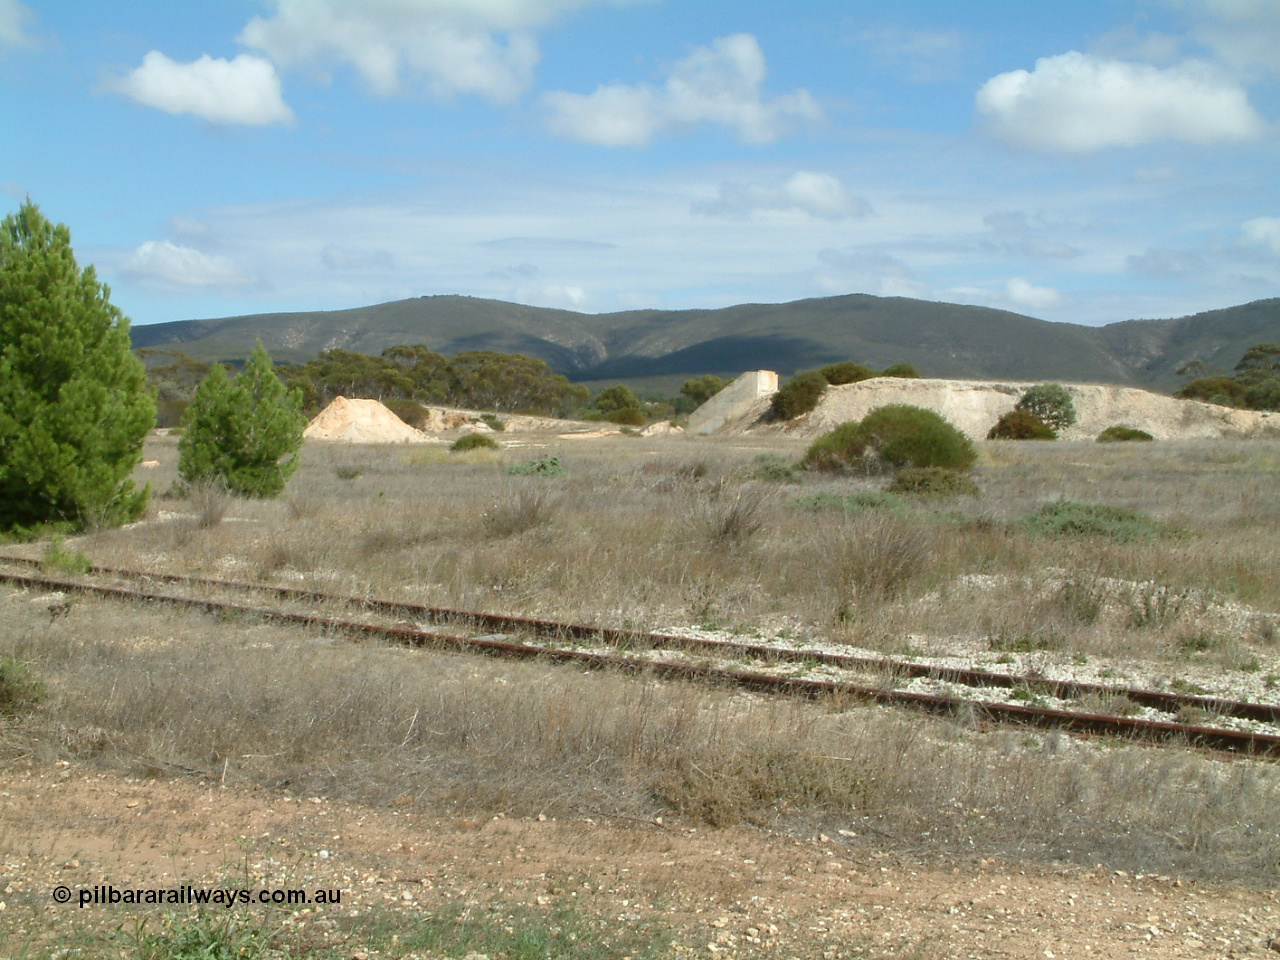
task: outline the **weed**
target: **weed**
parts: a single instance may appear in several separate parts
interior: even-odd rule
[[[1106,539],[1119,542],[1149,541],[1172,534],[1166,526],[1143,512],[1102,504],[1090,504],[1061,500],[1046,504],[1017,521],[1017,527],[1025,532],[1037,535],[1055,537],[1088,537]]]
[[[705,488],[696,495],[692,507],[693,523],[700,533],[714,546],[743,543],[758,533],[765,524],[767,508],[772,501],[772,495],[767,488],[749,484],[733,485],[721,480]]]
[[[764,482],[794,484],[802,482],[797,472],[795,464],[783,457],[773,454],[760,454],[755,459],[747,474],[748,478]]]
[[[92,564],[88,557],[80,550],[67,547],[61,538],[55,538],[50,541],[45,550],[41,562],[44,569],[48,571],[55,571],[74,574],[86,574],[90,572]]]
[[[339,480],[350,481],[359,478],[363,472],[359,467],[348,465],[339,465],[334,467],[334,474]]]
[[[187,490],[187,498],[196,516],[195,524],[198,529],[210,529],[221,524],[225,517],[230,505],[230,496],[225,485],[218,480],[191,483]]]
[[[27,664],[11,656],[2,656],[0,660],[0,716],[13,717],[30,710],[46,697],[46,687],[39,675]]]
[[[463,435],[453,442],[450,448],[452,451],[461,452],[477,449],[499,449],[499,443],[485,433],[471,432]]]
[[[842,600],[850,595],[859,599],[896,597],[927,571],[930,557],[936,545],[934,531],[926,526],[881,513],[872,513],[834,526],[827,535],[827,543],[823,553],[828,557]]]
[[[922,499],[948,499],[961,496],[975,497],[980,496],[981,492],[977,484],[970,478],[950,469],[939,467],[907,468],[899,472],[887,489],[892,493],[904,494]]]
[[[1073,573],[1064,579],[1058,589],[1053,603],[1069,622],[1085,625],[1093,625],[1098,621],[1108,601],[1110,592],[1108,586],[1100,578]]]
[[[557,477],[565,475],[567,471],[558,457],[552,456],[511,464],[506,467],[504,472],[508,475],[517,476],[532,476]]]
[[[844,495],[824,492],[800,497],[793,502],[796,507],[813,511],[840,510],[849,515],[854,516],[873,511],[888,511],[905,514],[910,508],[903,499],[891,493],[872,490],[863,490]]]
[[[1185,635],[1177,640],[1176,647],[1179,653],[1185,657],[1193,657],[1206,653],[1219,647],[1222,642],[1221,638],[1213,634],[1204,631]]]
[[[1129,593],[1129,621],[1132,626],[1139,629],[1160,629],[1176,621],[1182,615],[1189,600],[1189,593],[1185,591],[1178,591],[1151,583],[1136,585]]]
[[[269,937],[260,927],[232,914],[202,914],[191,920],[182,920],[172,914],[166,914],[162,919],[160,932],[150,934],[144,933],[141,925],[134,937],[136,960],[256,960],[264,955]]]
[[[1174,678],[1170,683],[1170,688],[1175,692],[1183,695],[1194,696],[1206,695],[1209,691],[1205,688],[1193,682],[1180,678]]]
[[[552,497],[548,490],[523,487],[517,490],[509,491],[504,498],[496,502],[484,516],[484,526],[490,537],[501,538],[515,536],[547,524],[554,518],[558,501]]]

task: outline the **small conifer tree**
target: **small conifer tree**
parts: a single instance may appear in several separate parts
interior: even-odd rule
[[[244,370],[232,380],[221,365],[216,365],[200,385],[184,417],[184,431],[179,444],[179,471],[184,481],[222,483],[231,492],[250,497],[270,497],[279,494],[296,468],[306,420],[301,411],[302,399],[298,391],[288,392],[274,370],[271,359],[259,339]]]
[[[150,488],[136,490],[129,476],[141,458],[144,436],[154,424],[155,406],[147,389],[144,365],[130,353],[129,322],[110,301],[108,287],[98,282],[92,265],[80,271],[71,247],[69,228],[50,223],[29,199],[0,223],[0,529],[29,528],[48,523],[114,525],[134,518],[144,509]]]

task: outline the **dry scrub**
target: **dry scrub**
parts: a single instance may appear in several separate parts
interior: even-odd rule
[[[46,759],[65,756],[141,774],[191,774],[374,802],[409,802],[458,812],[569,813],[650,818],[673,810],[717,825],[745,820],[778,827],[803,822],[897,843],[1105,862],[1141,872],[1172,872],[1273,881],[1280,877],[1280,780],[1274,766],[1216,761],[1194,753],[1136,747],[1073,745],[1054,735],[973,733],[964,723],[923,720],[880,709],[766,700],[698,687],[350,643],[305,630],[79,599],[59,618],[49,616],[49,598],[5,590],[0,612],[10,627],[0,651],[46,679],[49,697],[6,735],[4,752]]]

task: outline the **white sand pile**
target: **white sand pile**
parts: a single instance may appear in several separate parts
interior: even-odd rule
[[[349,399],[338,396],[312,420],[304,432],[305,439],[360,443],[413,443],[430,442],[431,438],[406,424],[380,401],[369,399]]]
[[[830,387],[815,410],[783,427],[786,433],[814,437],[845,421],[860,420],[874,409],[889,404],[907,404],[933,410],[971,437],[982,440],[1001,415],[1013,409],[1020,396],[1034,383],[920,379],[877,378],[857,383]],[[1146,431],[1158,440],[1237,437],[1280,437],[1280,413],[1243,411],[1195,401],[1182,400],[1134,388],[1098,385],[1063,384],[1072,397],[1079,421],[1059,434],[1064,439],[1093,439],[1108,427],[1121,425]],[[767,408],[767,401],[759,402],[760,416]]]

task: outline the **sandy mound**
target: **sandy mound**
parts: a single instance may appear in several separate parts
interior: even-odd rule
[[[304,433],[305,439],[361,443],[409,443],[428,442],[430,438],[421,432],[409,426],[379,401],[370,399],[348,399],[338,396],[310,422]]]
[[[845,421],[859,420],[876,408],[889,404],[908,404],[934,410],[971,437],[981,439],[1033,383],[919,379],[877,378],[863,382],[830,387],[815,411],[782,428],[789,434],[814,437]],[[1236,437],[1280,437],[1280,414],[1238,410],[1195,401],[1182,400],[1134,388],[1116,386],[1063,384],[1071,394],[1079,421],[1059,435],[1064,439],[1092,439],[1109,426],[1122,425],[1146,431],[1158,440]],[[756,418],[767,409],[768,400],[761,400]]]

